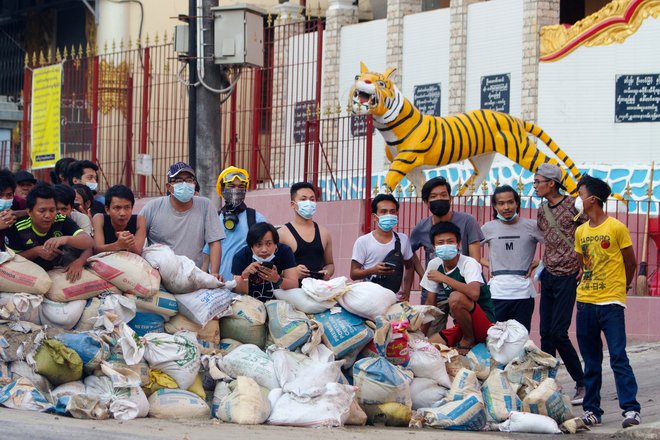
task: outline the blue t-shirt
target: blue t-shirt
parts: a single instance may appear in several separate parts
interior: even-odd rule
[[[232,263],[234,255],[245,245],[248,228],[249,230],[246,210],[238,214],[238,223],[234,229],[230,231],[224,228],[224,218],[223,213],[219,214],[220,223],[223,225],[223,229],[225,233],[225,237],[221,242],[222,256],[221,258],[220,273],[225,280],[232,280]],[[256,212],[255,219],[255,223],[266,222],[266,218],[260,213]],[[210,253],[208,244],[206,244],[203,250],[204,254],[209,255]]]
[[[258,275],[254,275],[248,280],[249,290],[249,295],[264,302],[269,300],[274,299],[273,293],[274,287],[273,283],[263,280]],[[275,253],[275,257],[272,261],[280,275],[285,270],[296,267],[295,257],[290,247],[281,243],[277,245],[277,250]],[[246,245],[234,255],[232,265],[232,274],[240,276],[249,265],[254,262],[252,249]]]

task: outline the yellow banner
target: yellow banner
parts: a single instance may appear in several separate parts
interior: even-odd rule
[[[62,64],[50,66],[33,70],[32,89],[31,130],[31,150],[32,170],[37,169],[53,167],[60,158],[60,116]]]

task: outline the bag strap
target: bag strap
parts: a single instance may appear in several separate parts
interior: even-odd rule
[[[256,222],[256,210],[248,207],[246,210],[247,219],[248,227],[249,228],[255,224]]]
[[[548,203],[542,203],[542,207],[545,214],[546,219],[547,219],[550,227],[555,230],[560,237],[564,242],[566,244],[573,250],[574,244],[575,243],[571,241],[558,226],[557,221],[554,215],[548,205]]]
[[[401,251],[401,244],[400,239],[397,233],[395,232],[393,232],[395,239],[395,245],[394,249],[395,251],[400,253]]]

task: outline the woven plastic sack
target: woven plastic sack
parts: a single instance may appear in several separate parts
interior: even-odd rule
[[[27,293],[41,295],[45,295],[50,288],[52,282],[46,271],[36,264],[7,249],[7,252],[0,252],[0,291],[4,292],[21,293]]]
[[[121,251],[117,252],[109,252],[101,253],[89,258],[88,262],[92,271],[105,280],[111,283],[123,292],[149,298],[158,292],[160,285],[160,275],[158,271],[152,267],[145,259],[138,255],[127,251]]]
[[[64,269],[57,268],[47,272],[52,281],[52,285],[46,295],[48,299],[58,302],[67,302],[75,300],[85,300],[106,293],[113,293],[117,294],[122,293],[117,287],[101,278],[91,271],[86,269],[82,269],[81,278],[72,283],[67,279]]]

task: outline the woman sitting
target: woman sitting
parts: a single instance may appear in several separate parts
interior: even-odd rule
[[[237,282],[236,292],[249,295],[264,302],[274,299],[273,290],[278,289],[290,289],[298,287],[298,279],[294,255],[290,247],[279,243],[279,235],[274,226],[264,221],[253,225],[248,231],[246,238],[247,246],[238,251],[232,260],[232,273]]]

